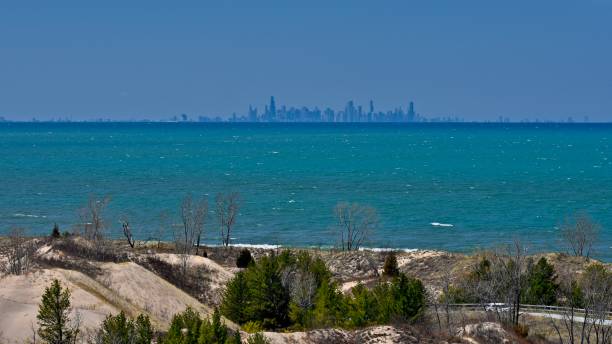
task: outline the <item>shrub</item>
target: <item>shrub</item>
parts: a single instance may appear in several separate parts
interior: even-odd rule
[[[400,272],[398,266],[397,258],[395,252],[391,252],[386,256],[383,268],[383,275],[389,277],[396,277],[398,276]]]
[[[373,292],[376,304],[378,308],[378,314],[377,318],[379,323],[388,323],[393,320],[409,321],[413,321],[420,317],[424,312],[426,305],[425,289],[421,281],[415,278],[408,278],[405,274],[401,274],[390,283],[380,282]]]
[[[350,325],[354,327],[363,327],[375,323],[377,319],[377,313],[378,311],[375,297],[364,285],[360,283],[352,289],[353,298],[349,300],[348,304],[349,308],[348,314]]]
[[[56,222],[52,230],[51,237],[55,239],[60,238],[61,235],[59,227]]]
[[[247,268],[249,265],[253,260],[252,256],[249,250],[245,248],[240,251],[239,255],[236,260],[236,266],[239,268]]]
[[[198,312],[194,311],[190,306],[184,312],[174,315],[169,329],[163,342],[169,344],[196,344],[199,337],[199,332],[202,321]]]
[[[247,344],[268,344],[270,343],[261,332],[259,332],[249,337],[248,341],[247,339]]]
[[[243,330],[249,333],[254,333],[263,331],[263,327],[261,323],[262,322],[254,321],[247,321],[242,327]]]

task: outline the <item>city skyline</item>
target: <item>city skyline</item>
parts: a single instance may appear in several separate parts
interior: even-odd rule
[[[366,108],[371,98],[379,109],[406,108],[411,98],[428,118],[458,116],[468,121],[528,120],[565,121],[570,117],[581,122],[587,115],[592,123],[612,121],[612,67],[612,2],[599,0],[571,1],[518,1],[500,4],[480,0],[425,2],[391,0],[383,4],[360,0],[327,2],[315,0],[300,5],[270,0],[254,3],[243,1],[213,3],[188,0],[176,7],[152,0],[129,5],[113,0],[95,6],[72,0],[63,0],[59,3],[35,2],[2,2],[0,13],[0,116],[13,120],[68,118],[75,120],[94,120],[101,117],[113,120],[161,120],[184,113],[194,116],[221,116],[242,115],[255,100],[267,103],[271,94],[288,106],[342,110],[350,99]]]

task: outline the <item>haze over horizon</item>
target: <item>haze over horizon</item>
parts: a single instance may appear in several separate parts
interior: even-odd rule
[[[501,116],[516,121],[531,119],[561,121],[571,117],[581,122],[586,115],[590,121],[612,121],[612,14],[612,1],[604,0],[494,3],[483,1],[451,2],[386,1],[382,4],[363,1],[339,1],[332,4],[317,0],[298,5],[278,1],[205,3],[186,1],[179,9],[158,1],[135,1],[128,7],[115,0],[94,8],[78,1],[44,2],[2,2],[0,12],[0,116],[14,120],[65,118],[84,120],[102,117],[116,120],[161,119],[185,113],[193,117],[245,115],[250,104],[261,110],[273,94],[281,105],[341,109],[349,99],[364,106],[372,99],[378,109],[406,108],[412,99],[424,117],[458,116],[467,120],[494,121]]]

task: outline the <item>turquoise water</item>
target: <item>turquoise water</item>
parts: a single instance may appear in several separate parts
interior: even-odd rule
[[[66,230],[79,221],[78,212],[90,194],[109,194],[112,198],[106,216],[110,227],[119,234],[119,216],[126,213],[139,237],[146,238],[158,227],[158,214],[164,210],[177,217],[180,200],[185,194],[207,195],[212,206],[216,192],[234,190],[240,192],[244,201],[234,235],[236,243],[328,246],[334,244],[332,207],[339,201],[352,201],[370,204],[378,209],[382,226],[367,245],[372,247],[429,248],[465,251],[480,247],[488,247],[520,237],[529,244],[531,251],[560,249],[556,228],[566,216],[576,211],[586,211],[604,227],[597,249],[599,257],[612,261],[612,125],[493,124],[225,124],[133,123],[0,123],[0,232],[18,225],[36,233],[48,233],[55,222]],[[216,227],[207,226],[207,241],[219,242]],[[430,223],[453,224],[451,228]]]

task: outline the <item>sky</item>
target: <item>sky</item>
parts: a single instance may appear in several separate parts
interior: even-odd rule
[[[14,120],[62,118],[161,119],[180,114],[218,116],[245,114],[250,104],[261,110],[272,94],[280,105],[342,109],[349,99],[365,106],[371,98],[378,110],[405,108],[412,99],[418,112],[426,116],[459,116],[469,120],[494,120],[501,116],[513,119],[565,120],[570,116],[581,121],[587,115],[591,121],[612,121],[612,0],[422,1],[332,1],[326,0],[286,1],[23,1],[1,0],[0,5],[0,116]]]

